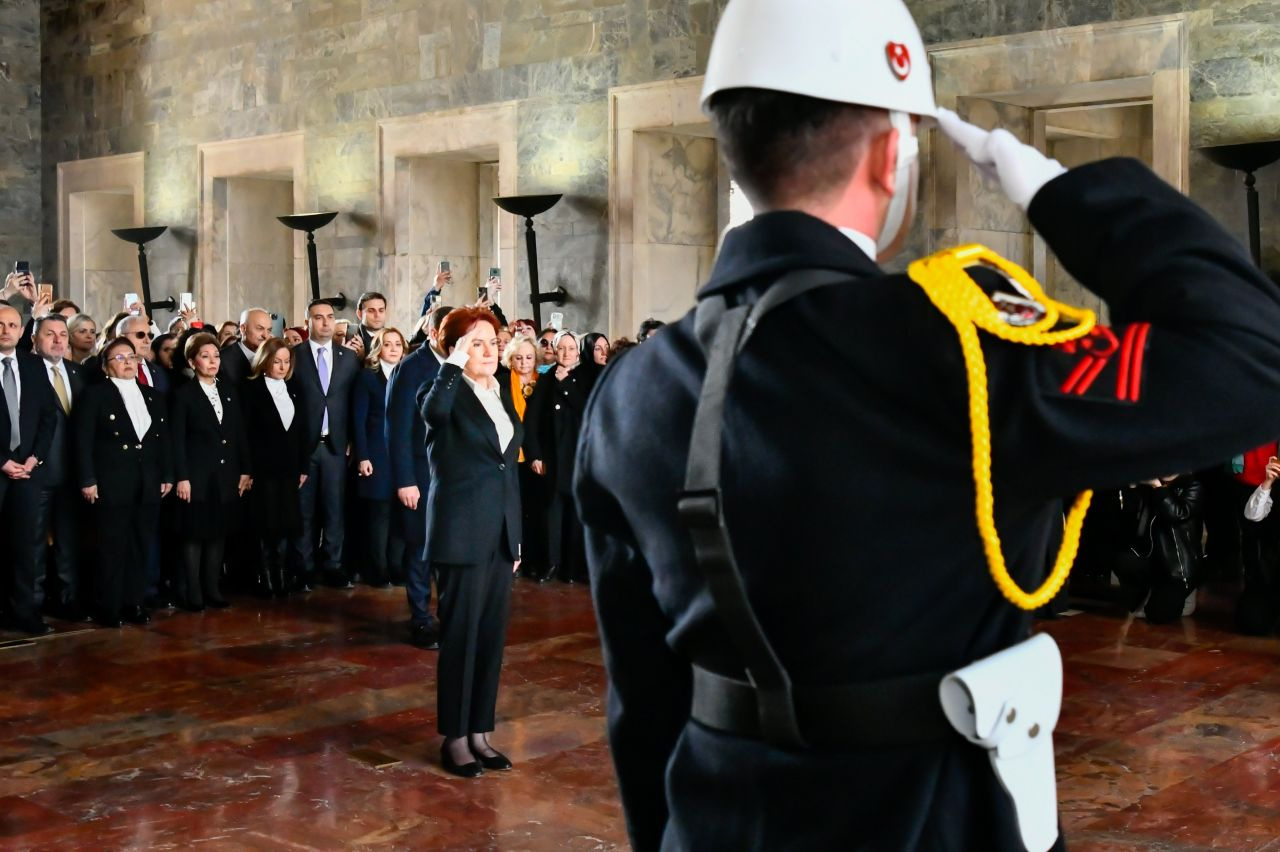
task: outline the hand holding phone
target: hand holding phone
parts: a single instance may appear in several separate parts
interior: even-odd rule
[[[123,306],[123,310],[131,313],[138,309],[141,303],[139,294],[135,292],[129,292],[124,295]]]
[[[53,298],[53,285],[50,283],[41,283],[37,285],[37,292],[38,300],[52,302]]]

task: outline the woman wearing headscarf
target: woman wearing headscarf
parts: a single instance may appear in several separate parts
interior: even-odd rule
[[[524,450],[534,474],[545,477],[547,556],[549,568],[546,578],[572,582],[586,580],[585,547],[582,528],[571,498],[574,462],[585,407],[594,376],[580,369],[580,354],[577,337],[572,331],[558,332],[552,342],[557,359],[552,369],[540,377],[531,399]]]

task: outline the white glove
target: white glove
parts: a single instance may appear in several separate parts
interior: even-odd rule
[[[939,109],[937,115],[938,126],[983,173],[998,180],[1004,194],[1025,212],[1034,197],[1043,186],[1068,170],[1057,161],[1047,157],[1033,147],[1023,143],[1005,129],[998,129],[988,132],[962,119],[955,113],[946,109]]]

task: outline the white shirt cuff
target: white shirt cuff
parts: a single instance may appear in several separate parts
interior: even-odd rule
[[[445,363],[452,364],[461,368],[465,366],[469,359],[469,352],[459,347],[456,347],[446,360]]]

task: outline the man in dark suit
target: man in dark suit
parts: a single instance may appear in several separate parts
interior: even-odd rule
[[[358,334],[361,341],[363,354],[367,354],[371,349],[374,336],[385,327],[388,306],[386,298],[380,292],[368,291],[361,294],[357,302],[356,316],[358,321]]]
[[[293,380],[298,390],[310,430],[307,440],[311,450],[308,477],[300,493],[303,527],[301,535],[295,541],[295,551],[302,573],[296,583],[300,590],[309,589],[316,576],[315,545],[320,535],[325,582],[337,588],[353,588],[353,582],[342,571],[346,466],[352,389],[360,368],[358,356],[349,348],[334,344],[335,317],[332,305],[327,300],[315,300],[308,307],[309,339],[294,349],[295,366]]]
[[[239,326],[240,331],[239,340],[233,340],[221,348],[221,362],[218,378],[238,389],[241,383],[247,380],[250,374],[252,361],[262,343],[271,337],[272,325],[271,313],[261,308],[251,308],[242,313]]]
[[[128,316],[117,323],[116,336],[128,338],[135,347],[137,355],[142,359],[138,364],[137,379],[138,384],[152,388],[162,397],[166,397],[171,390],[169,377],[165,371],[155,364],[151,344],[153,337],[150,320],[145,314]],[[183,358],[182,352],[177,357]]]
[[[56,408],[57,422],[48,458],[35,474],[36,491],[31,545],[36,566],[47,566],[44,588],[44,609],[53,616],[70,620],[80,620],[87,610],[78,578],[78,522],[83,516],[83,505],[72,470],[73,452],[71,447],[70,420],[74,406],[85,385],[80,366],[66,360],[69,342],[65,319],[56,312],[36,321],[33,343],[35,352],[43,361],[46,376],[58,404]],[[51,532],[53,541],[51,553],[47,553],[47,542]]]
[[[260,346],[272,336],[272,317],[266,309],[251,308],[242,312],[239,325],[240,333],[238,340],[233,340],[221,348],[221,359],[218,377],[224,384],[240,391],[251,374],[252,363]],[[232,535],[226,540],[227,586],[231,590],[251,591],[262,582],[261,552],[255,535]],[[250,501],[243,499],[227,509],[232,515],[230,527],[232,532],[252,529]]]
[[[399,515],[409,563],[406,575],[406,592],[411,615],[410,641],[419,647],[438,648],[438,629],[430,609],[431,585],[429,565],[424,555],[426,536],[425,506],[430,484],[430,469],[426,439],[426,425],[420,416],[416,400],[420,392],[434,381],[443,360],[437,351],[439,328],[452,308],[440,305],[431,312],[428,329],[428,342],[403,359],[393,371],[388,384],[386,400],[386,438],[389,451],[392,482],[400,508]]]
[[[9,546],[5,555],[8,563],[4,572],[5,596],[8,621],[17,629],[30,635],[42,635],[52,630],[40,617],[37,597],[38,569],[34,548],[30,546],[37,483],[33,478],[38,467],[47,460],[57,424],[56,405],[53,392],[44,374],[43,362],[29,353],[19,353],[16,348],[23,329],[21,314],[9,305],[0,307],[0,382],[5,412],[0,444],[0,517]]]

